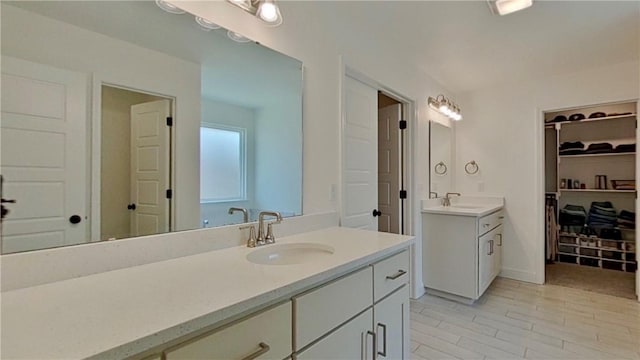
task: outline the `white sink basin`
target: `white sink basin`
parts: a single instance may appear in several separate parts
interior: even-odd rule
[[[475,205],[456,204],[455,204],[453,204],[449,207],[453,208],[466,209],[478,209],[483,208],[483,206]]]
[[[266,245],[249,253],[246,258],[252,263],[264,265],[288,265],[312,262],[325,257],[330,256],[334,253],[335,249],[328,245],[316,243],[289,243],[287,244],[282,244]]]

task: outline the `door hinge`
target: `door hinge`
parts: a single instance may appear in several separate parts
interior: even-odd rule
[[[167,117],[166,120],[166,125],[170,127],[174,126],[173,125],[173,118],[171,117]]]
[[[166,192],[166,198],[168,199],[172,199],[172,191],[171,189],[167,189]]]
[[[407,197],[407,191],[405,190],[400,190],[400,199],[406,199]]]
[[[407,121],[405,120],[400,120],[399,123],[399,129],[402,130],[406,129],[407,127]]]

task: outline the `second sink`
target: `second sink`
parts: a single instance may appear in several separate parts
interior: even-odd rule
[[[300,264],[314,261],[332,255],[335,250],[333,247],[323,244],[315,243],[290,243],[284,244],[268,245],[259,249],[254,250],[247,255],[247,260],[255,264],[268,265],[287,265]]]

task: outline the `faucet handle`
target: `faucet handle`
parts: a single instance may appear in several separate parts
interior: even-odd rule
[[[253,225],[244,225],[246,226],[241,226],[240,225],[239,230],[243,230],[248,228],[250,229],[248,241],[247,239],[247,247],[248,247],[252,248],[257,246],[257,244],[255,228]]]
[[[279,222],[275,221],[267,224],[267,233],[265,237],[265,243],[270,244],[275,243],[275,237],[273,233],[273,224],[277,224]]]

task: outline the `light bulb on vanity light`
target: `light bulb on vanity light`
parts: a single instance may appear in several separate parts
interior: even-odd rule
[[[271,0],[263,0],[260,4],[256,14],[258,17],[267,23],[272,26],[277,26],[281,24],[283,20],[278,6]]]
[[[210,21],[196,15],[195,20],[200,26],[202,30],[207,31],[219,29],[222,27]]]

